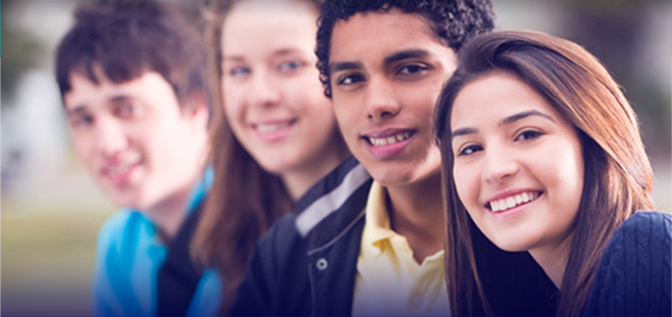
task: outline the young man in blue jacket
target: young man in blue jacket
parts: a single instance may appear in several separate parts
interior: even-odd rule
[[[169,264],[176,258],[189,263],[188,243],[212,177],[207,169],[209,105],[204,72],[204,49],[198,34],[178,13],[162,4],[151,1],[114,3],[104,2],[87,4],[77,9],[74,24],[59,46],[57,56],[57,78],[76,151],[101,189],[114,204],[122,208],[106,222],[99,233],[93,291],[95,314],[107,316],[141,316],[199,314],[208,301],[200,300],[210,282],[195,270]]]

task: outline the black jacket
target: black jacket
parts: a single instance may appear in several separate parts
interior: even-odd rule
[[[244,280],[238,291],[237,299],[231,311],[231,315],[350,315],[360,241],[364,225],[364,210],[372,180],[362,166],[352,157],[313,187],[297,204],[297,212],[287,216],[277,222],[258,242],[249,261]]]
[[[352,158],[343,163],[317,184],[297,203],[296,212],[281,219],[258,242],[249,261],[244,280],[238,291],[236,300],[230,315],[260,315],[347,316],[351,315],[357,263],[365,221],[365,208],[372,179],[360,164]],[[524,313],[532,315],[552,315],[556,308],[549,305],[553,301],[547,294],[554,294],[556,290],[541,269],[528,254],[516,253],[517,259],[522,256],[524,265],[517,261],[517,268],[500,267],[492,272],[499,282],[503,280],[514,282],[509,289],[503,289],[502,301],[490,302],[496,314],[503,315],[513,314],[505,307],[525,307]],[[523,274],[528,278],[544,277],[544,290],[537,289],[524,294],[515,286]],[[515,315],[522,315],[518,309]]]

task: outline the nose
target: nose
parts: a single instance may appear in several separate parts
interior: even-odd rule
[[[273,79],[265,72],[260,70],[253,74],[247,94],[249,104],[256,107],[270,107],[278,104],[280,97],[280,93]]]
[[[102,156],[106,159],[115,159],[122,151],[128,147],[129,141],[122,125],[112,119],[107,119],[99,118],[96,127],[95,134],[95,140],[97,149]]]
[[[395,117],[400,112],[401,108],[400,104],[396,99],[394,88],[388,80],[382,76],[372,76],[369,80],[369,84],[366,96],[367,117],[374,122],[380,122]]]
[[[483,179],[486,183],[499,184],[503,183],[510,179],[519,172],[520,167],[516,159],[502,146],[491,146],[485,150],[485,162],[482,175]]]

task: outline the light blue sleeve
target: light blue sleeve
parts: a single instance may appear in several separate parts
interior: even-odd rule
[[[191,302],[190,306],[185,316],[216,316],[221,303],[222,289],[223,287],[221,279],[218,273],[212,269],[208,269],[204,273],[200,280]]]
[[[119,211],[104,224],[98,236],[96,264],[92,285],[92,295],[95,316],[150,316],[151,303],[142,304],[139,300],[140,293],[137,285],[137,281],[133,281],[132,273],[138,269],[136,261],[139,241],[143,239],[139,237],[142,218],[137,213],[126,211]]]

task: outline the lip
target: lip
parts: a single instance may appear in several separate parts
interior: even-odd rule
[[[414,140],[417,130],[412,129],[390,128],[380,130],[376,130],[364,133],[360,136],[361,140],[365,143],[368,150],[375,158],[383,160],[387,159],[391,159],[398,155],[398,154]],[[376,139],[382,141],[382,144],[375,145],[372,143],[372,139]],[[389,138],[394,138],[394,141],[389,144],[387,143]]]
[[[488,199],[483,203],[483,207],[487,210],[492,214],[498,215],[505,214],[510,214],[520,210],[534,203],[539,200],[539,198],[543,196],[545,192],[541,190],[535,189],[515,189],[513,190],[508,190],[497,194]],[[517,195],[527,195],[527,193],[534,193],[535,197],[525,203],[517,204],[516,206],[502,210],[494,211],[491,207],[491,203],[512,198]]]
[[[100,173],[103,177],[105,179],[113,185],[117,187],[121,187],[129,185],[133,176],[138,169],[142,165],[139,161],[138,163],[126,164],[128,166],[123,168],[123,171],[114,171],[119,168],[120,164],[114,165],[107,165],[101,169]]]
[[[269,142],[275,142],[279,141],[283,139],[291,132],[295,125],[298,120],[297,118],[292,118],[290,119],[279,119],[259,121],[253,122],[249,124],[251,128],[255,131],[255,133],[262,141]]]

